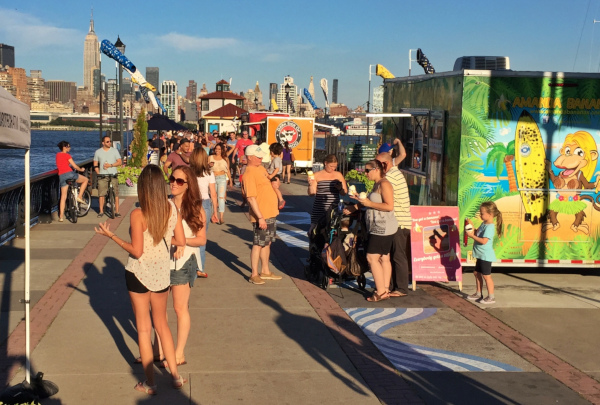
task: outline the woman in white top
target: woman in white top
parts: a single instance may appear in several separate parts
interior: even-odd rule
[[[217,144],[214,148],[214,154],[209,156],[209,166],[211,167],[211,171],[215,177],[218,202],[218,207],[219,219],[218,224],[224,224],[224,216],[226,195],[227,183],[228,181],[229,165],[226,151],[222,144]]]
[[[173,254],[171,262],[171,289],[173,296],[173,304],[177,317],[177,334],[176,357],[177,365],[186,364],[184,350],[190,330],[189,297],[200,263],[198,247],[206,245],[206,218],[202,206],[198,184],[192,169],[186,166],[178,166],[169,177],[172,199],[181,216],[186,240],[185,247],[178,246]]]
[[[99,223],[99,228],[95,228],[96,233],[107,236],[130,254],[126,268],[126,282],[135,315],[141,360],[147,380],[139,383],[133,388],[151,395],[157,394],[153,370],[152,323],[160,338],[166,359],[173,378],[173,386],[180,389],[186,381],[178,372],[173,338],[167,322],[167,301],[170,282],[170,246],[185,246],[185,238],[181,218],[174,204],[168,200],[167,188],[162,170],[157,165],[148,165],[143,169],[138,181],[138,197],[140,207],[132,211],[130,217],[130,228],[131,242],[127,243],[110,230],[109,222]]]
[[[210,171],[207,154],[203,148],[197,148],[191,153],[189,164],[197,179],[202,199],[202,205],[205,212],[206,218],[211,218],[212,222],[217,223],[218,219],[216,211],[217,203],[217,196],[214,176]],[[198,277],[206,278],[207,276],[205,265],[205,250],[206,246],[202,244],[199,248],[201,263],[201,270],[197,272]],[[209,222],[205,222],[206,231],[208,230]]]

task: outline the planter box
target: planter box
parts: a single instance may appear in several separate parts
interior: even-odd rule
[[[133,184],[133,187],[130,187],[124,184],[119,184],[119,197],[129,197],[134,196],[132,197],[137,197],[137,184]]]

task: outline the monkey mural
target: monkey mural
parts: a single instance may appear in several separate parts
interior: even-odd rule
[[[552,170],[552,163],[546,159],[545,166],[547,171],[557,193],[557,197],[548,207],[548,222],[544,224],[543,231],[550,229],[556,231],[560,226],[557,217],[559,213],[574,215],[575,219],[570,229],[576,232],[581,232],[589,235],[589,226],[583,222],[586,216],[584,211],[588,206],[583,200],[591,201],[595,209],[600,210],[600,206],[596,204],[591,196],[586,195],[582,196],[578,190],[585,189],[595,189],[598,185],[600,177],[592,184],[592,180],[598,157],[598,152],[596,143],[591,135],[583,130],[567,135],[558,157],[554,162],[554,166],[560,170],[556,176]]]

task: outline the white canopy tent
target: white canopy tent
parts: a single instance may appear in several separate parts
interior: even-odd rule
[[[30,123],[30,108],[24,103],[18,100],[2,87],[0,87],[0,148],[25,149],[24,175],[25,181],[24,191],[25,223],[25,279],[24,294],[25,310],[26,344],[25,350],[26,364],[26,381],[30,382],[31,365],[30,360],[30,271],[30,153],[31,140]]]

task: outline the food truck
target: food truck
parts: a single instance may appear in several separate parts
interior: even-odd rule
[[[461,70],[384,80],[384,111],[400,117],[384,118],[382,138],[386,142],[396,136],[401,139],[408,156],[399,164],[407,180],[412,205],[459,206],[459,227],[462,242],[465,218],[472,219],[476,228],[481,222],[478,212],[482,201],[495,201],[503,217],[503,235],[494,239],[494,249],[500,266],[600,267],[600,197],[598,193],[600,176],[598,145],[600,141],[600,74],[544,72],[522,72],[506,70]],[[472,239],[468,239],[468,245],[461,247],[462,265],[472,265]]]
[[[264,138],[268,144],[276,142],[283,144],[287,141],[292,150],[295,159],[294,164],[295,168],[311,169],[313,164],[314,144],[314,130],[315,122],[314,118],[310,118],[292,117],[284,113],[260,112],[250,112],[242,115],[241,119],[244,126],[248,128],[250,136],[256,136],[260,139]]]

